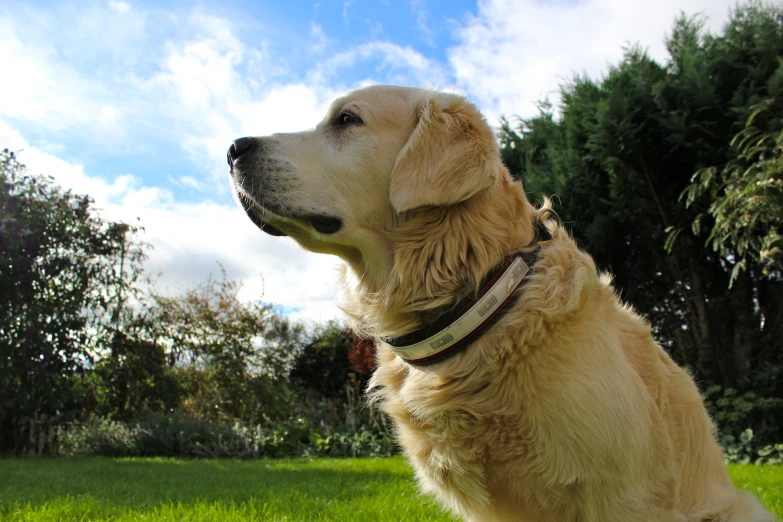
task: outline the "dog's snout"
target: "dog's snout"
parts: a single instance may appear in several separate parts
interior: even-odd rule
[[[242,137],[234,141],[229,148],[227,154],[227,159],[229,166],[233,167],[234,162],[242,155],[250,150],[255,141],[254,138],[248,137]]]

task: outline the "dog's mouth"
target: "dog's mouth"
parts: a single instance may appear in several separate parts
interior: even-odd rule
[[[267,223],[261,221],[259,222],[255,222],[258,227],[264,232],[270,235],[277,237],[284,237],[288,235],[286,234],[275,227]]]
[[[244,192],[238,191],[238,198],[245,212],[252,222],[262,231],[273,236],[288,236],[286,234],[275,227],[265,222],[261,217],[262,211],[254,201],[246,194]]]
[[[290,235],[265,221],[262,217],[264,213],[263,209],[249,196],[243,192],[239,192],[239,199],[243,208],[250,219],[259,229],[268,234],[277,237]],[[304,216],[280,216],[296,222],[305,222],[318,232],[324,234],[328,235],[336,233],[342,228],[343,224],[342,220],[333,216],[319,215],[306,215]]]

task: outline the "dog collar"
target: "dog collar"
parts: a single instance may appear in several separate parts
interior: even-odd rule
[[[540,249],[538,241],[551,239],[553,237],[539,219],[536,223],[537,238],[528,246],[536,246],[531,252],[518,252],[507,257],[484,278],[477,293],[469,295],[454,306],[451,312],[440,318],[434,323],[404,336],[383,339],[398,356],[409,364],[422,365],[441,361],[468,346],[499,320],[517,299],[519,295],[515,292],[527,279],[528,273],[537,260]],[[559,219],[551,209],[543,209],[553,213],[559,225]]]

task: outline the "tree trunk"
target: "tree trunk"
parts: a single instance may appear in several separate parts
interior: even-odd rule
[[[738,274],[730,291],[731,306],[735,317],[732,344],[732,385],[736,386],[739,381],[748,375],[750,367],[750,359],[752,347],[752,332],[755,328],[753,309],[753,295],[750,274],[746,269]]]
[[[778,344],[783,336],[783,282],[766,279],[761,279],[759,287],[759,303],[761,310],[764,315],[764,322],[762,327],[762,331],[765,338],[769,340],[775,340]]]
[[[719,347],[715,345],[711,328],[709,311],[707,305],[705,287],[699,269],[691,260],[689,263],[691,287],[690,301],[696,314],[696,322],[698,326],[697,338],[699,343],[699,360],[702,367],[698,370],[711,374],[720,373],[724,378],[724,384],[726,384],[726,374]],[[709,365],[713,368],[704,368]]]

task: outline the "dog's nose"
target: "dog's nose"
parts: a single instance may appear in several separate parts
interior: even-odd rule
[[[234,141],[229,148],[227,154],[227,159],[229,166],[233,166],[234,161],[250,149],[252,144],[254,143],[254,139],[250,137],[242,137]]]

